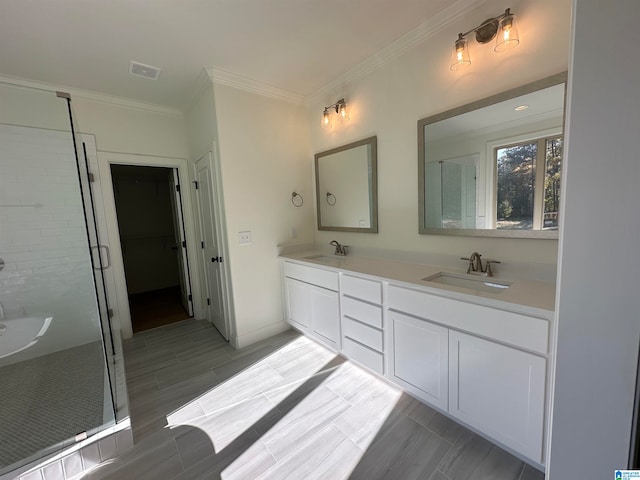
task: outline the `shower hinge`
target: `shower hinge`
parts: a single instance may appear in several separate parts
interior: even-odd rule
[[[193,183],[196,190],[198,190],[198,182],[196,181],[191,182]]]
[[[110,308],[107,310],[108,318],[113,318],[114,314],[114,313],[113,309]]]
[[[185,248],[187,247],[186,241],[182,241],[182,247]]]
[[[180,184],[176,185],[176,191],[179,192],[180,192],[180,185],[178,185]]]
[[[64,98],[70,100],[71,98],[70,94],[66,92],[56,91],[56,96],[59,98]]]
[[[93,173],[89,172],[88,175],[89,182],[91,183],[95,182],[95,177]]]
[[[205,247],[204,241],[201,241],[201,248],[204,249]]]
[[[207,304],[208,306],[212,304],[211,303],[210,298],[207,298]]]

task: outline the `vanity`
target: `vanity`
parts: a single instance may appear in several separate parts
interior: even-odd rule
[[[550,338],[555,289],[553,284],[527,280],[502,281],[495,278],[466,276],[464,272],[433,266],[354,256],[339,257],[318,252],[281,255],[284,298],[287,320],[292,327],[399,387],[413,396],[513,452],[530,463],[543,468],[549,406]],[[470,279],[470,283],[445,282],[442,277]]]

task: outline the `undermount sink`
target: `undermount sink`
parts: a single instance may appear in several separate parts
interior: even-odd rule
[[[312,260],[324,263],[337,263],[341,260],[337,258],[329,255],[319,254],[315,254],[317,255],[312,255],[304,257],[305,259]]]
[[[465,288],[477,291],[495,293],[501,293],[510,287],[510,283],[501,281],[497,281],[488,277],[476,277],[469,275],[444,272],[440,272],[438,273],[422,279],[424,281],[437,283],[450,286]]]

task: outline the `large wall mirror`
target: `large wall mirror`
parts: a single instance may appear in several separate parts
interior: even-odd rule
[[[420,234],[434,234],[537,238],[557,238],[563,142],[563,127],[566,72],[418,121],[418,149]]]
[[[377,136],[369,138],[315,154],[316,194],[318,229],[323,230],[376,233],[378,229],[377,216]]]

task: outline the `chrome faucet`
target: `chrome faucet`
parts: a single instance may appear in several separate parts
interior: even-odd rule
[[[467,270],[467,274],[474,274],[481,275],[489,277],[493,276],[491,265],[494,264],[499,264],[502,262],[495,260],[486,260],[484,267],[483,265],[481,256],[478,252],[474,252],[468,257],[461,257],[461,259],[469,262]]]
[[[348,246],[346,245],[341,245],[340,243],[335,240],[334,240],[330,242],[330,245],[335,246],[335,250],[334,255],[345,256],[347,255],[347,250]]]

